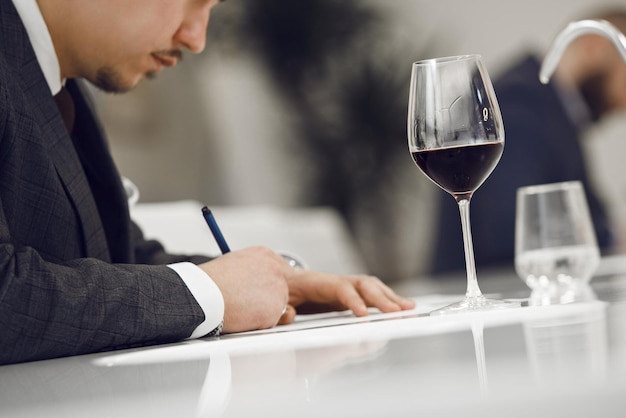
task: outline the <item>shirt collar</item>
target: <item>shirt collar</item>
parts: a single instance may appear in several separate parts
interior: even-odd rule
[[[60,66],[52,40],[51,36],[40,10],[36,0],[12,0],[15,7],[26,29],[29,39],[34,51],[39,64],[52,94],[55,95],[60,91],[64,83],[61,77],[60,70]]]

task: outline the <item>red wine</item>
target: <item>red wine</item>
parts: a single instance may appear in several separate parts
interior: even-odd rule
[[[415,162],[426,175],[439,186],[453,195],[467,195],[475,191],[485,180],[497,165],[503,151],[503,143],[483,143],[411,152]]]

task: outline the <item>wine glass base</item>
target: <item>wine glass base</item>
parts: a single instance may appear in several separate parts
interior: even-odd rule
[[[521,306],[521,302],[494,299],[490,299],[481,295],[476,297],[466,297],[460,301],[443,307],[430,312],[431,316],[452,314],[461,313],[483,311],[497,310],[513,308],[517,308]]]

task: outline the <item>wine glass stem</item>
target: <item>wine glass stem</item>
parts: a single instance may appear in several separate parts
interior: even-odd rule
[[[465,256],[467,280],[467,286],[466,297],[471,298],[480,297],[482,294],[478,285],[476,270],[475,266],[473,246],[470,222],[470,214],[469,210],[470,204],[470,197],[458,199],[458,202],[461,219]]]

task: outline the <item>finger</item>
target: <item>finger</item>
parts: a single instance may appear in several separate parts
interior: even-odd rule
[[[357,290],[353,284],[348,282],[345,282],[339,286],[337,292],[337,298],[339,302],[347,308],[351,310],[356,316],[364,316],[368,315],[368,311],[366,303]]]
[[[291,305],[286,305],[286,307],[285,311],[281,316],[278,321],[277,325],[284,325],[292,323],[294,320],[296,315],[296,311],[294,307]]]
[[[384,285],[383,289],[387,297],[399,305],[403,309],[401,310],[406,310],[415,308],[415,301],[398,295],[392,289],[385,285]]]
[[[361,278],[357,283],[358,289],[361,296],[367,305],[373,307],[377,308],[383,312],[394,312],[402,310],[404,306],[409,306],[409,304],[401,303],[400,298],[387,286],[377,278],[372,276]]]

